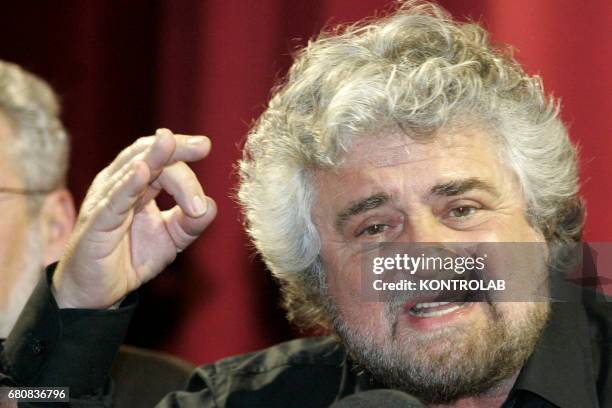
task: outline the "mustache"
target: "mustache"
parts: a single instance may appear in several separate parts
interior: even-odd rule
[[[388,315],[393,317],[397,315],[409,306],[419,303],[444,302],[461,302],[465,303],[478,302],[483,302],[493,307],[495,303],[490,291],[482,290],[399,290],[385,292],[385,302]],[[467,282],[475,280],[486,280],[487,271],[471,268],[461,275],[458,275],[452,271],[444,270],[436,271],[430,278],[440,281],[448,280],[459,281],[463,280]],[[421,278],[404,272],[396,271],[391,271],[388,277],[388,282],[399,282],[404,279],[414,281]],[[460,288],[461,285],[454,285]]]

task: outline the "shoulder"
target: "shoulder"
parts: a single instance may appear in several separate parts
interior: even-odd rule
[[[310,337],[288,341],[260,351],[230,357],[219,361],[213,365],[216,372],[231,373],[259,373],[283,367],[294,366],[336,366],[342,363],[346,355],[343,347],[332,337]]]
[[[589,293],[583,297],[582,302],[588,320],[592,342],[595,343],[610,346],[612,343],[612,297],[598,293]]]
[[[591,360],[594,381],[596,386],[601,406],[610,406],[612,403],[612,378],[609,374],[612,370],[612,299],[608,296],[603,296],[597,293],[597,296],[589,296],[584,299],[583,304],[588,320],[590,342]]]
[[[271,407],[278,406],[292,406],[286,402],[299,398],[300,402],[312,406],[327,406],[336,396],[341,380],[346,353],[340,343],[332,337],[312,337],[285,342],[260,351],[226,358],[213,364],[202,366],[197,369],[188,386],[189,392],[204,392],[211,401],[210,406],[263,406]]]

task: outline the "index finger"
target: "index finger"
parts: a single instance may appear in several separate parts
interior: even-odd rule
[[[112,174],[118,171],[128,163],[139,158],[136,156],[146,154],[147,150],[152,148],[161,135],[168,134],[173,136],[175,143],[174,151],[167,161],[171,164],[178,161],[192,162],[199,160],[207,156],[211,148],[211,142],[209,138],[205,136],[197,135],[171,134],[173,133],[166,129],[158,129],[155,136],[140,137],[131,145],[123,150],[109,166],[103,171],[107,174]]]

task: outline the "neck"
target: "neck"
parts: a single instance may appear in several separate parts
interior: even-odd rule
[[[449,404],[432,405],[428,405],[429,408],[483,408],[500,407],[506,400],[518,376],[518,372],[511,377],[499,383],[495,386],[480,395],[461,398],[458,399]]]

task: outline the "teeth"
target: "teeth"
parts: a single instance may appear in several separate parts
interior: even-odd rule
[[[417,310],[425,308],[430,308],[445,305],[451,303],[449,302],[433,302],[429,303],[419,303],[414,306],[414,309]]]
[[[465,303],[458,304],[450,307],[441,309],[428,311],[422,310],[424,308],[431,308],[435,306],[439,306],[448,304],[451,302],[434,302],[432,303],[423,303],[415,305],[409,312],[411,314],[415,316],[422,317],[436,317],[451,313],[463,307],[464,307]]]

